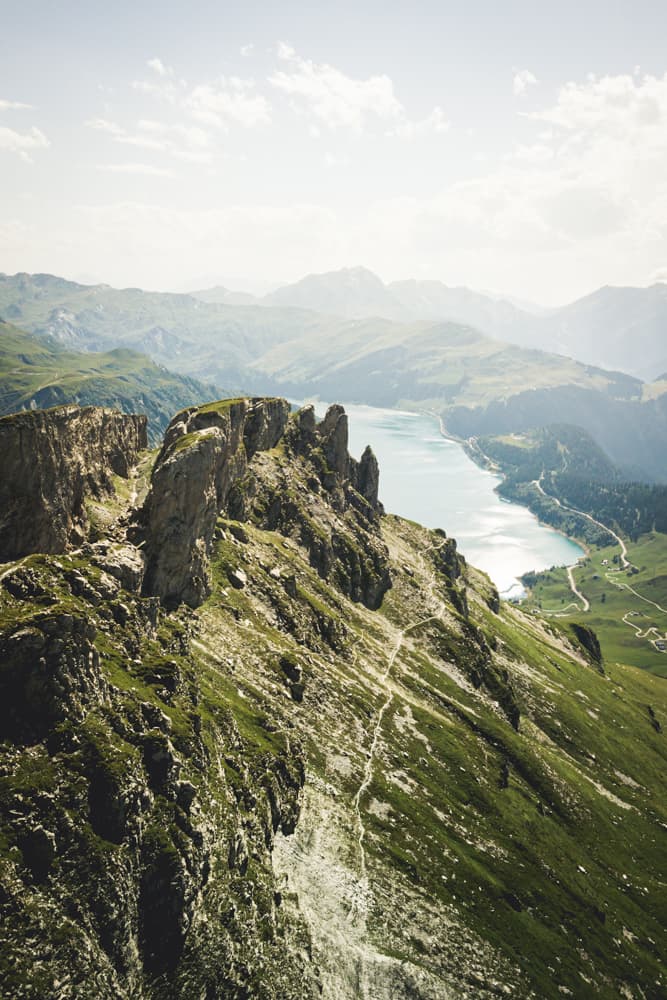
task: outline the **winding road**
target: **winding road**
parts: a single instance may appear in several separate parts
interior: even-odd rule
[[[638,599],[650,605],[662,613],[667,615],[667,609],[642,595],[628,584],[618,580],[618,575],[625,570],[634,568],[627,556],[627,548],[623,539],[610,528],[590,515],[571,506],[564,504],[557,498],[547,493],[542,486],[543,471],[539,479],[531,482],[543,496],[551,500],[560,507],[586,519],[602,529],[613,538],[620,548],[620,567],[606,570],[605,579],[618,590],[624,590],[632,594]],[[663,633],[655,626],[644,629],[629,620],[635,613],[631,608],[622,616],[621,621],[633,629],[638,639],[644,639],[654,646],[657,641],[667,640],[667,630]],[[577,588],[571,567],[567,567],[567,574],[571,592],[582,602],[581,612],[590,611],[590,603],[583,593]],[[542,608],[542,613],[565,617],[571,613],[568,609],[576,605],[570,604],[566,608],[551,610]],[[649,638],[653,632],[656,638]]]

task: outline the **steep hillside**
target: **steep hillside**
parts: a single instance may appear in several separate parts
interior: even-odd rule
[[[51,339],[44,340],[26,333],[0,320],[0,416],[25,409],[43,408],[70,403],[105,406],[129,413],[142,412],[148,417],[148,433],[153,444],[159,441],[176,407],[201,402],[211,396],[212,386],[168,371],[140,353],[126,349],[117,349],[104,353],[76,353],[65,349]]]
[[[656,678],[600,661],[595,637],[585,626],[547,625],[500,602],[489,580],[468,565],[447,536],[385,514],[378,502],[378,466],[369,449],[358,464],[347,453],[347,417],[334,406],[319,425],[309,407],[290,417],[284,400],[238,399],[184,411],[174,418],[151,474],[148,457],[120,485],[119,495],[91,508],[90,540],[57,558],[36,553],[0,570],[0,937],[0,990],[5,996],[101,998],[350,998],[661,997],[666,984],[664,937],[665,688]]]
[[[272,381],[274,388],[301,398],[314,393],[325,399],[344,397],[351,402],[425,409],[440,413],[450,433],[461,437],[522,432],[562,421],[566,413],[568,422],[584,428],[618,465],[633,466],[644,479],[667,480],[667,394],[656,393],[643,400],[643,383],[629,376],[582,365],[569,358],[521,348],[488,338],[473,329],[448,323],[395,324],[389,321],[359,320],[340,328],[336,337],[325,340],[298,338],[275,347],[253,365]]]
[[[0,451],[2,455],[3,473],[0,483],[0,561],[4,562],[36,551],[52,553],[63,552],[70,544],[84,539],[87,527],[86,501],[113,491],[113,475],[128,476],[147,440],[145,416],[130,416],[97,407],[60,406],[46,411],[37,410],[0,418]]]
[[[275,344],[306,331],[311,335],[325,331],[333,322],[301,310],[240,306],[203,302],[192,296],[144,291],[138,288],[114,289],[107,285],[81,285],[47,274],[19,274],[12,276],[0,275],[0,316],[35,334],[50,337],[73,351],[106,351],[120,346],[147,353],[153,360],[185,374],[234,389],[243,385],[245,369],[249,362]]]
[[[582,361],[622,370],[647,380],[657,378],[667,367],[667,349],[665,337],[667,330],[667,284],[659,283],[647,288],[604,287],[589,295],[555,311],[536,325],[536,345],[548,350],[556,350],[573,355]]]

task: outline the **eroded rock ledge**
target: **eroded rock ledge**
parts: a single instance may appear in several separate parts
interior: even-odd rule
[[[147,446],[146,416],[128,415],[102,408],[68,405],[45,410],[15,414],[0,419],[0,452],[4,469],[0,483],[0,563],[35,552],[54,553],[63,552],[70,543],[80,541],[84,536],[86,521],[84,501],[87,496],[97,496],[112,491],[111,473],[126,477],[136,461],[138,452]]]

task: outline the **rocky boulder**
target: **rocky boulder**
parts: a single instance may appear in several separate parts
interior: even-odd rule
[[[320,445],[329,469],[343,479],[348,478],[350,458],[348,452],[348,419],[342,406],[337,403],[329,407],[325,416],[317,428]]]

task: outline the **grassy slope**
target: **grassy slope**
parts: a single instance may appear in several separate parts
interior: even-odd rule
[[[149,417],[149,431],[154,439],[161,434],[175,410],[220,394],[215,388],[169,372],[143,355],[129,349],[118,349],[103,353],[75,353],[26,333],[8,324],[0,322],[0,415],[35,406],[41,408],[68,402],[76,402],[82,405],[101,405],[120,409],[126,412],[145,412]]]
[[[353,604],[319,577],[296,541],[245,522],[242,543],[222,518],[213,559],[214,591],[196,615],[166,618],[170,629],[191,628],[195,666],[175,657],[190,685],[199,687],[197,710],[210,765],[201,775],[189,765],[186,747],[192,739],[186,697],[165,689],[165,653],[142,637],[131,659],[115,641],[100,645],[103,669],[131,711],[143,702],[166,711],[207,818],[228,827],[231,793],[249,771],[257,796],[268,760],[299,743],[305,747],[307,778],[303,812],[294,836],[279,838],[273,867],[284,878],[282,926],[290,913],[305,918],[329,996],[359,996],[359,983],[374,985],[382,995],[406,995],[410,980],[424,997],[561,996],[619,997],[621,989],[658,999],[665,977],[662,829],[667,820],[663,791],[666,756],[665,737],[653,727],[647,706],[665,723],[667,694],[660,680],[629,667],[612,666],[604,677],[554,628],[504,604],[497,615],[488,608],[489,582],[468,569],[468,591],[474,632],[452,605],[429,549],[440,537],[395,517],[386,517],[381,528],[393,560],[394,585],[378,613]],[[207,902],[211,927],[220,919],[214,907],[233,903],[241,928],[272,894],[269,877],[256,856],[235,890],[227,889],[226,841],[220,837]],[[41,781],[36,762],[45,761],[47,791],[63,786],[68,754],[31,748],[17,757],[0,790],[9,803],[18,790],[27,806]],[[468,668],[484,635],[499,669],[505,669],[523,716],[517,733],[491,694],[470,684]],[[63,580],[71,567],[95,581],[97,576],[80,556],[55,561],[33,556],[28,563],[57,601],[101,619],[105,606],[92,610]],[[135,761],[135,749],[110,728],[103,708],[84,727],[100,753]],[[305,685],[304,701],[294,701],[279,659],[289,654],[302,668]],[[97,839],[90,848],[122,868],[125,848]],[[221,748],[219,729],[231,714],[241,738]],[[262,989],[268,990],[281,968],[267,950]],[[242,566],[249,579],[243,591],[229,587],[227,572]],[[2,597],[2,625],[21,616],[18,602]],[[296,596],[291,598],[270,569],[297,576]],[[291,471],[296,496],[315,504],[306,484]],[[360,871],[359,819],[365,828],[366,875]],[[285,451],[278,447],[264,462],[288,469]],[[385,679],[389,657],[404,629],[410,628]],[[253,832],[253,812],[240,801],[248,832]],[[9,847],[2,864],[17,865],[17,849]],[[332,623],[339,638],[334,647],[323,638]],[[355,814],[354,803],[367,773],[370,779]],[[389,993],[389,975],[401,976],[397,992]],[[38,912],[38,891],[30,890],[29,907]],[[165,810],[164,831],[171,837],[173,821]],[[63,939],[72,933],[73,921],[62,928]]]
[[[101,350],[122,346],[144,351],[156,360],[191,376],[216,380],[225,385],[236,384],[247,363],[271,346],[300,332],[328,328],[332,323],[304,310],[266,308],[202,302],[193,296],[145,291],[136,288],[115,289],[105,285],[84,286],[49,275],[0,276],[0,315],[35,333],[53,335],[74,349]]]
[[[595,548],[573,571],[578,588],[591,603],[590,611],[586,613],[570,609],[567,617],[584,622],[597,632],[606,662],[631,664],[662,677],[667,677],[667,653],[657,650],[652,640],[667,637],[667,615],[640,598],[645,598],[667,609],[667,534],[652,533],[642,536],[636,544],[628,543],[628,559],[638,569],[639,573],[615,572],[614,557],[618,555],[618,546]],[[539,575],[526,604],[528,608],[546,609],[559,612],[573,600],[564,569],[556,569]],[[642,632],[622,620],[629,613],[628,619]],[[646,635],[646,630],[652,628],[659,630]],[[609,563],[603,567],[604,558]]]
[[[481,405],[524,390],[527,386],[546,387],[568,384],[603,391],[615,378],[566,358],[505,344],[458,324],[429,322],[397,323],[382,319],[344,321],[299,309],[225,305],[199,301],[192,296],[111,288],[105,285],[83,286],[48,275],[0,276],[0,313],[28,329],[81,340],[88,349],[112,344],[137,347],[166,363],[178,363],[180,370],[202,377],[229,369],[237,375],[253,362],[257,379],[275,378],[282,385],[305,381],[315,386],[324,371],[333,379],[344,378],[355,396],[369,370],[380,367],[391,374],[396,369],[406,381],[394,402],[442,403],[443,398],[465,406]],[[341,395],[322,389],[323,399]]]
[[[245,737],[261,746],[266,737],[260,719],[273,713],[277,650],[291,649],[303,663],[304,651],[266,627],[256,561],[289,566],[298,573],[303,589],[349,625],[348,653],[328,663],[308,651],[305,709],[290,714],[306,741],[310,774],[305,813],[283,867],[302,903],[333,995],[347,983],[345,970],[362,941],[360,964],[369,976],[382,955],[424,973],[433,990],[510,982],[513,996],[524,996],[529,985],[541,997],[555,996],[558,985],[578,993],[586,976],[592,995],[615,997],[619,979],[632,983],[634,962],[648,963],[639,978],[646,987],[660,969],[658,913],[660,892],[647,873],[661,870],[659,821],[665,740],[652,729],[646,703],[661,715],[666,706],[663,686],[629,668],[614,668],[607,679],[572,658],[559,640],[509,607],[496,616],[475,600],[473,614],[479,625],[502,646],[512,681],[528,707],[517,735],[490,701],[464,681],[458,623],[447,612],[444,626],[432,622],[415,631],[395,662],[386,689],[377,679],[393,646],[394,630],[437,610],[436,601],[424,601],[425,567],[417,552],[429,542],[423,531],[392,518],[385,525],[386,540],[417,576],[400,578],[377,616],[341,601],[276,536],[254,530],[246,559],[234,546],[220,548],[220,579],[241,558],[253,577],[253,592],[229,592],[225,599],[247,625],[245,632],[230,634],[215,596],[199,614],[208,639],[201,663],[219,697],[233,706]],[[353,916],[359,875],[358,828],[351,805],[361,781],[372,729],[388,689],[393,696],[384,716],[370,785],[361,805],[366,827],[368,887],[366,920]],[[224,659],[212,652],[223,631],[227,639]],[[343,953],[338,935],[352,919]],[[501,775],[508,765],[508,787],[501,790]],[[240,673],[224,664],[245,664]]]
[[[391,402],[441,406],[443,399],[465,406],[478,406],[522,392],[528,385],[539,388],[570,384],[603,391],[611,382],[606,374],[589,369],[568,358],[508,345],[456,324],[427,322],[400,324],[384,320],[360,320],[342,325],[335,341],[321,340],[314,344],[294,340],[278,345],[260,358],[255,366],[285,382],[307,381],[311,384],[345,378],[356,396],[361,391],[363,378],[373,369],[383,369],[383,376],[400,376],[397,388],[401,394]]]
[[[289,648],[302,662],[307,676],[305,708],[288,711],[307,747],[310,777],[305,811],[295,837],[294,852],[285,846],[284,868],[306,911],[329,984],[342,989],[346,968],[364,941],[358,961],[372,983],[378,955],[387,955],[430,976],[457,989],[496,978],[512,984],[512,995],[523,996],[528,982],[539,996],[554,996],[559,985],[577,992],[587,980],[593,995],[612,997],[645,946],[651,952],[645,986],[660,969],[657,923],[660,890],[646,874],[662,867],[659,830],[665,740],[653,729],[646,704],[661,714],[666,706],[664,686],[626,667],[612,668],[607,678],[575,658],[561,636],[506,605],[497,616],[485,606],[486,580],[470,570],[472,619],[496,647],[522,705],[521,731],[515,734],[493,700],[466,681],[465,625],[446,600],[442,616],[410,631],[384,684],[381,676],[400,629],[439,612],[440,591],[425,553],[434,535],[391,516],[382,528],[392,553],[410,572],[399,572],[379,614],[341,600],[277,535],[250,528],[248,546],[223,543],[218,551],[219,581],[241,560],[252,581],[248,591],[228,591],[222,608],[215,593],[199,614],[206,640],[202,667],[243,717],[247,738],[257,738],[259,720],[282,702],[275,653]],[[331,659],[267,628],[267,570],[274,564],[296,572],[301,592],[349,628],[345,651]],[[366,918],[354,914],[359,871],[358,825],[351,807],[360,785],[375,722],[388,694],[370,784],[361,801],[366,831],[368,890]],[[232,604],[246,629],[229,632],[227,604]],[[508,788],[501,788],[501,776],[507,764]],[[224,656],[214,651],[225,634]]]

